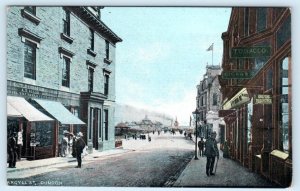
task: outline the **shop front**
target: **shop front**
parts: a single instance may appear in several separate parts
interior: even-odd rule
[[[73,140],[71,135],[74,135],[85,128],[86,130],[85,123],[83,122],[77,117],[64,107],[60,102],[47,100],[37,99],[32,99],[31,102],[37,108],[41,111],[42,111],[47,115],[55,119],[55,126],[52,139],[54,146],[55,157],[56,156],[61,156],[61,142],[64,137],[64,132],[68,132],[68,139],[69,143],[72,143],[72,139]],[[74,132],[73,126],[75,125],[81,130],[76,129],[78,132]],[[70,152],[73,148],[69,148]],[[45,130],[48,127],[44,127]],[[69,145],[72,146],[72,144]]]
[[[19,158],[36,159],[45,158],[49,158],[55,156],[53,149],[55,145],[53,141],[54,133],[54,120],[41,112],[34,107],[22,97],[7,96],[7,106],[8,104],[7,115],[8,118],[7,123],[7,129],[8,135],[13,132],[18,132],[18,137],[17,142],[19,150],[18,149]]]
[[[226,137],[228,144],[230,152],[230,157],[238,161],[246,167],[248,167],[249,163],[249,142],[250,144],[249,137],[249,130],[247,127],[247,105],[250,101],[249,93],[246,88],[243,88],[238,92],[230,99],[223,104],[223,109],[219,113],[219,117],[223,117],[226,124]]]

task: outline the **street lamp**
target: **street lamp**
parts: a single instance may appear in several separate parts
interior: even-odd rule
[[[192,112],[195,119],[196,124],[195,125],[196,129],[195,140],[195,158],[193,159],[198,160],[197,153],[197,139],[198,131],[197,130],[198,116],[200,114],[198,110],[197,109],[193,112]]]

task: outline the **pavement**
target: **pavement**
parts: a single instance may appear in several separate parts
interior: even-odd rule
[[[223,158],[223,153],[220,149],[220,155],[219,160],[215,159],[215,168],[217,163],[216,175],[212,176],[206,176],[206,157],[200,157],[198,152],[198,160],[195,159],[195,157],[191,160],[178,178],[173,185],[173,187],[237,187],[254,188],[270,188],[279,187],[279,186],[269,181],[260,175],[251,171],[243,166],[239,163],[231,159]],[[192,141],[195,142],[195,139],[193,135]]]
[[[16,163],[16,168],[7,168],[7,173],[9,174],[10,173],[24,171],[30,169],[44,168],[50,166],[62,164],[67,164],[74,163],[75,167],[77,165],[77,161],[76,158],[75,158],[70,155],[69,156],[63,157],[58,157],[43,159],[36,160],[32,161],[24,159],[22,159]],[[93,153],[89,154],[83,158],[83,164],[89,161],[90,161],[106,156],[112,156],[132,151],[132,150],[127,149],[123,149],[122,147],[114,149],[100,152],[95,150],[94,149]]]
[[[270,188],[276,186],[268,181],[266,179],[244,167],[239,163],[231,159],[223,158],[222,156],[222,152],[220,152],[220,157],[217,168],[216,175],[208,177],[205,172],[206,167],[206,157],[198,157],[198,160],[192,159],[181,173],[175,182],[169,186],[178,187],[258,187],[262,188],[266,187]],[[33,161],[23,160],[17,162],[17,168],[7,168],[7,178],[22,178],[56,170],[58,170],[60,166],[72,165],[77,166],[76,158],[70,157],[58,157],[46,159],[42,159]],[[125,153],[134,151],[136,149],[143,149],[143,144],[147,144],[148,141],[142,141],[141,139],[139,144],[134,143],[137,141],[131,141],[123,140],[123,144],[124,148],[122,147],[110,150],[100,152],[96,150],[84,157],[83,164],[96,160],[104,159],[108,157],[116,157]],[[134,145],[140,145],[136,148],[127,149],[126,144]],[[176,135],[182,137],[184,140],[184,135]],[[194,138],[190,141],[194,143]],[[34,169],[29,171],[28,169]]]

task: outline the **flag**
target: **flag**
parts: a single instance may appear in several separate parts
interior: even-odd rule
[[[209,51],[213,50],[213,44],[214,44],[213,42],[207,50],[208,51]]]

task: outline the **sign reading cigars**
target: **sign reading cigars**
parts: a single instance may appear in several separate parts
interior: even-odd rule
[[[231,49],[231,58],[248,58],[263,57],[270,56],[271,54],[271,47],[269,46],[259,46],[255,47],[236,47]]]

